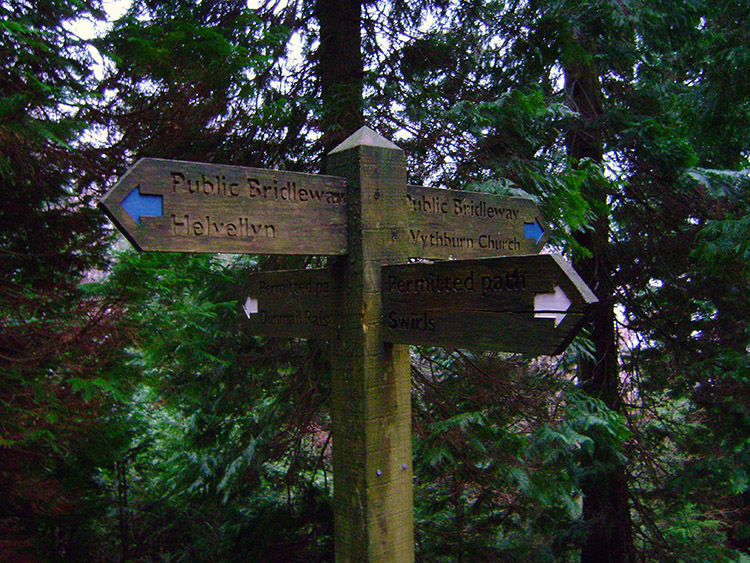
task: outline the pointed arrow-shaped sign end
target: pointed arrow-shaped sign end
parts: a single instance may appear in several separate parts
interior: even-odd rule
[[[545,233],[543,228],[536,217],[533,223],[524,223],[524,237],[534,239],[536,244],[540,242]]]
[[[163,196],[159,195],[145,195],[140,193],[140,185],[137,185],[120,204],[136,223],[140,225],[140,218],[145,216],[156,217],[163,216]]]

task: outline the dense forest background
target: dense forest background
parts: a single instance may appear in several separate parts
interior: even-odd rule
[[[549,248],[565,253],[601,299],[588,327],[563,355],[553,358],[422,348],[411,349],[417,560],[424,562],[749,562],[750,554],[750,7],[746,0],[470,0],[263,2],[252,8],[240,0],[136,0],[113,22],[99,0],[0,0],[0,561],[196,561],[321,562],[333,560],[329,366],[326,342],[267,339],[246,334],[238,304],[247,272],[322,263],[322,258],[137,254],[117,236],[95,202],[137,158],[146,156],[315,172],[325,169],[325,152],[364,123],[405,149],[412,183],[534,197],[554,230]],[[82,21],[98,31],[82,36]]]

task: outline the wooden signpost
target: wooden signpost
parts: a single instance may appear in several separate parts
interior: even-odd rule
[[[151,251],[323,255],[338,255],[347,253],[346,213],[344,180],[339,177],[224,165],[144,158],[127,171],[101,201],[101,207],[137,249]],[[408,185],[404,194],[401,188],[406,211],[406,226],[401,232],[408,256],[431,259],[476,258],[539,253],[546,240],[546,226],[536,205],[530,199]]]
[[[573,269],[557,255],[538,255],[546,239],[546,226],[533,202],[525,199],[406,185],[405,157],[402,150],[365,126],[328,154],[329,176],[143,158],[123,176],[101,202],[106,213],[138,249],[158,251],[329,255],[329,268],[251,274],[242,306],[254,334],[298,338],[326,338],[332,342],[332,394],[335,556],[337,563],[410,563],[414,560],[409,344],[492,349],[533,354],[558,354],[572,339],[588,306],[597,300]],[[451,260],[433,263],[408,263],[409,258]]]

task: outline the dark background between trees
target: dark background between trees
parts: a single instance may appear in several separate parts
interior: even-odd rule
[[[70,21],[106,19],[99,1],[0,1],[0,367],[0,561],[332,561],[332,529],[328,355],[325,342],[262,339],[246,333],[237,304],[248,271],[323,263],[320,258],[136,254],[119,240],[94,203],[138,157],[147,156],[319,172],[327,151],[365,122],[405,149],[412,183],[536,197],[554,229],[551,247],[566,253],[601,299],[586,330],[563,356],[548,359],[414,347],[412,369],[417,560],[427,562],[750,562],[750,176],[750,7],[745,1],[561,1],[266,2],[255,11],[238,1],[136,0],[127,13],[93,40],[78,37]],[[94,73],[92,47],[105,59],[104,69]]]

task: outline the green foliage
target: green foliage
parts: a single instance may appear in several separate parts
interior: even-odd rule
[[[48,2],[44,10],[36,10],[22,3],[13,2],[0,7],[1,30],[0,45],[2,76],[0,80],[0,176],[3,204],[0,208],[0,254],[4,263],[2,281],[13,292],[28,287],[49,289],[70,282],[94,264],[102,252],[101,219],[93,208],[86,180],[77,177],[78,171],[90,164],[86,155],[70,148],[85,126],[75,111],[92,95],[93,84],[86,44],[67,29],[66,22],[79,14],[97,18],[102,16],[95,2],[86,2],[74,7],[65,2]]]
[[[100,467],[109,465],[130,439],[120,400],[129,397],[132,371],[121,369],[115,361],[128,333],[118,322],[119,304],[97,298],[80,285],[84,274],[103,264],[104,241],[101,217],[92,204],[91,171],[96,168],[96,160],[78,140],[87,123],[80,118],[80,109],[95,95],[88,45],[71,31],[69,22],[79,17],[103,18],[99,2],[47,2],[38,3],[4,2],[0,8],[0,186],[3,203],[0,207],[0,490],[0,541],[3,561],[90,560],[99,557],[99,546],[88,539],[95,531],[95,517],[108,509],[108,491],[96,479]]]
[[[619,452],[627,435],[622,419],[598,403],[573,391],[554,399],[554,389],[567,386],[553,366],[505,357],[476,357],[462,353],[451,355],[435,350],[424,350],[415,365],[415,458],[418,559],[425,561],[568,561],[575,558],[578,522],[581,516],[579,481],[581,477],[580,463],[589,458],[593,441]],[[557,414],[550,422],[549,409]]]
[[[304,169],[311,166],[308,142],[305,137],[310,112],[309,71],[305,69],[291,80],[284,62],[294,23],[290,17],[277,17],[272,13],[265,16],[238,2],[172,2],[167,4],[145,1],[133,2],[127,14],[115,22],[107,35],[94,41],[98,48],[112,63],[102,83],[107,89],[105,98],[90,114],[90,119],[101,127],[119,132],[120,138],[115,156],[131,158],[135,155],[230,163],[257,166],[277,166],[289,163]]]
[[[131,424],[140,428],[130,446],[134,455],[126,459],[130,494],[127,506],[129,532],[120,540],[133,556],[197,560],[216,558],[225,561],[263,560],[272,554],[286,561],[328,561],[332,542],[330,452],[327,440],[329,420],[322,408],[327,402],[328,385],[324,351],[309,343],[284,343],[257,339],[244,333],[238,304],[244,275],[255,261],[196,255],[141,255],[129,252],[121,255],[102,290],[129,302],[128,317],[140,336],[129,351],[129,364],[144,374],[143,384],[134,396]],[[113,486],[123,477],[109,476]]]

